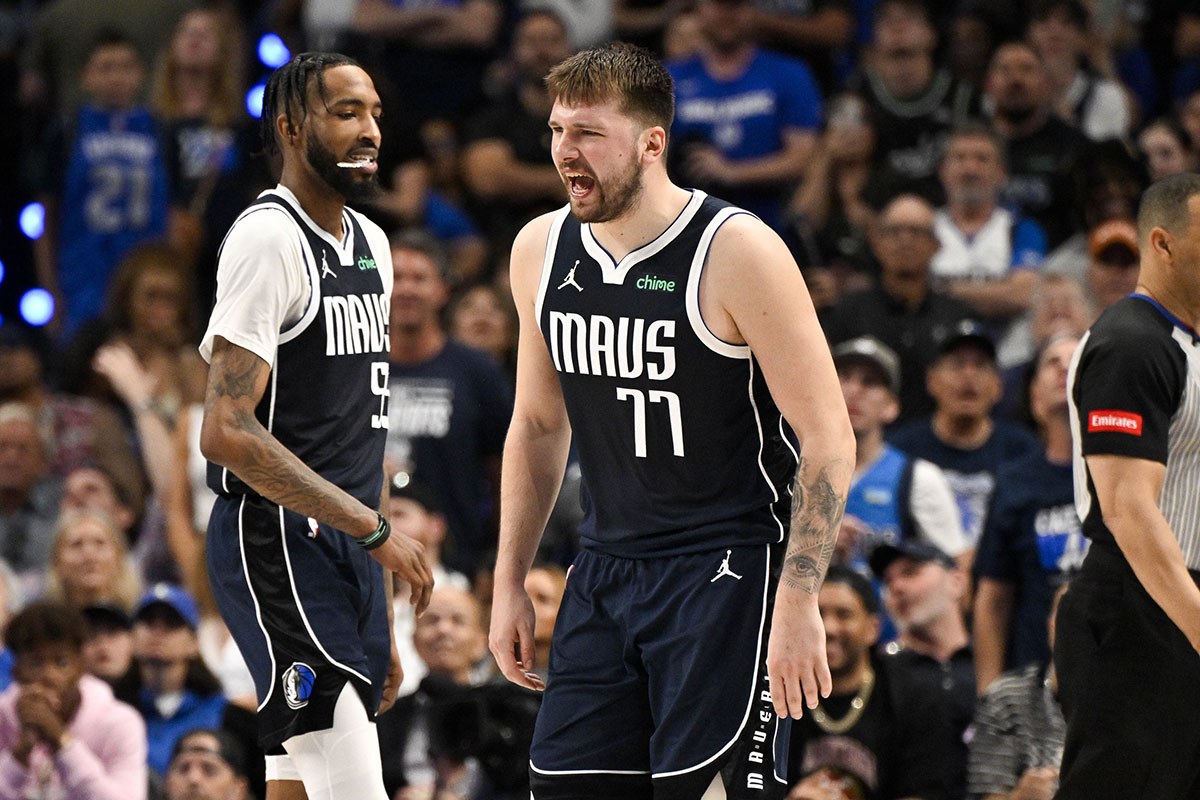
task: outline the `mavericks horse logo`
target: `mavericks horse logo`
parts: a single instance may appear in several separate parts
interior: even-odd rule
[[[295,662],[282,675],[282,682],[284,697],[289,707],[293,709],[299,709],[307,705],[315,683],[315,673],[312,668],[303,663]]]

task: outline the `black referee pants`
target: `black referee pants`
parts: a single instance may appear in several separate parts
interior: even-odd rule
[[[1093,544],[1081,571],[1061,601],[1057,615],[1054,661],[1058,674],[1060,700],[1068,727],[1057,800],[1200,800],[1200,656],[1142,586],[1121,554],[1113,547]]]

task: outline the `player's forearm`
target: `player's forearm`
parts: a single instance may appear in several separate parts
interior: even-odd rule
[[[854,464],[853,440],[848,445],[834,441],[818,443],[805,441],[793,489],[791,521],[779,587],[779,591],[796,590],[815,597],[819,590],[831,560],[837,535],[844,512],[848,487]]]
[[[1155,601],[1188,638],[1194,648],[1200,651],[1200,592],[1187,569],[1180,547],[1168,523],[1156,506],[1146,507],[1142,504],[1119,505],[1104,516],[1104,520],[1141,584]]]
[[[1013,585],[982,577],[979,583],[974,609],[975,658],[978,693],[982,693],[1002,673],[1006,650],[1007,631],[1011,617],[1013,594]]]
[[[570,430],[543,430],[514,418],[505,444],[501,476],[500,529],[496,569],[496,582],[522,583],[533,561],[542,535],[561,486],[570,440]]]
[[[314,472],[270,434],[250,412],[231,413],[232,420],[212,421],[208,411],[202,433],[202,449],[207,459],[229,469],[254,490],[270,501],[359,537],[367,536],[375,530],[378,520],[374,512],[349,494]]]

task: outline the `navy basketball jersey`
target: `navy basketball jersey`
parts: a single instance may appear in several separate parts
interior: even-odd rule
[[[256,225],[255,213],[282,208],[292,217],[308,269],[310,297],[301,319],[280,333],[275,361],[264,396],[256,408],[256,418],[290,451],[317,473],[371,508],[379,506],[382,487],[382,467],[388,417],[388,325],[390,301],[357,213],[347,209],[342,214],[348,238],[338,247],[328,235],[318,231],[284,199],[265,192],[241,214],[235,225]],[[208,484],[219,494],[255,494],[228,469],[209,463]]]
[[[579,456],[585,517],[579,532],[584,546],[622,557],[670,555],[744,544],[781,541],[790,511],[789,485],[798,463],[794,437],[773,401],[750,347],[722,342],[707,329],[699,310],[699,282],[713,236],[728,217],[746,212],[696,191],[676,220],[659,237],[616,262],[595,239],[589,225],[578,222],[565,207],[555,215],[549,236],[537,302],[537,319],[559,377]]]

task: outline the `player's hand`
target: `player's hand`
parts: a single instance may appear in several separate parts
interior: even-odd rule
[[[393,637],[391,642],[389,663],[382,694],[380,705],[376,714],[382,714],[388,710],[395,704],[404,675],[402,663]]]
[[[489,646],[503,675],[512,682],[523,687],[539,691],[545,689],[542,680],[532,672],[534,668],[534,629],[535,615],[532,602],[522,585],[509,585],[497,580],[493,593],[493,602],[489,635]]]
[[[814,709],[822,697],[827,697],[832,689],[832,681],[827,662],[825,630],[817,607],[816,596],[781,584],[776,596],[768,647],[767,664],[770,691],[776,713],[782,718],[789,714],[797,720],[802,716],[804,703]]]
[[[385,569],[390,571],[411,588],[409,601],[415,608],[416,615],[420,616],[425,610],[429,603],[434,581],[432,572],[425,554],[423,545],[411,537],[393,532],[383,545],[369,552]]]

